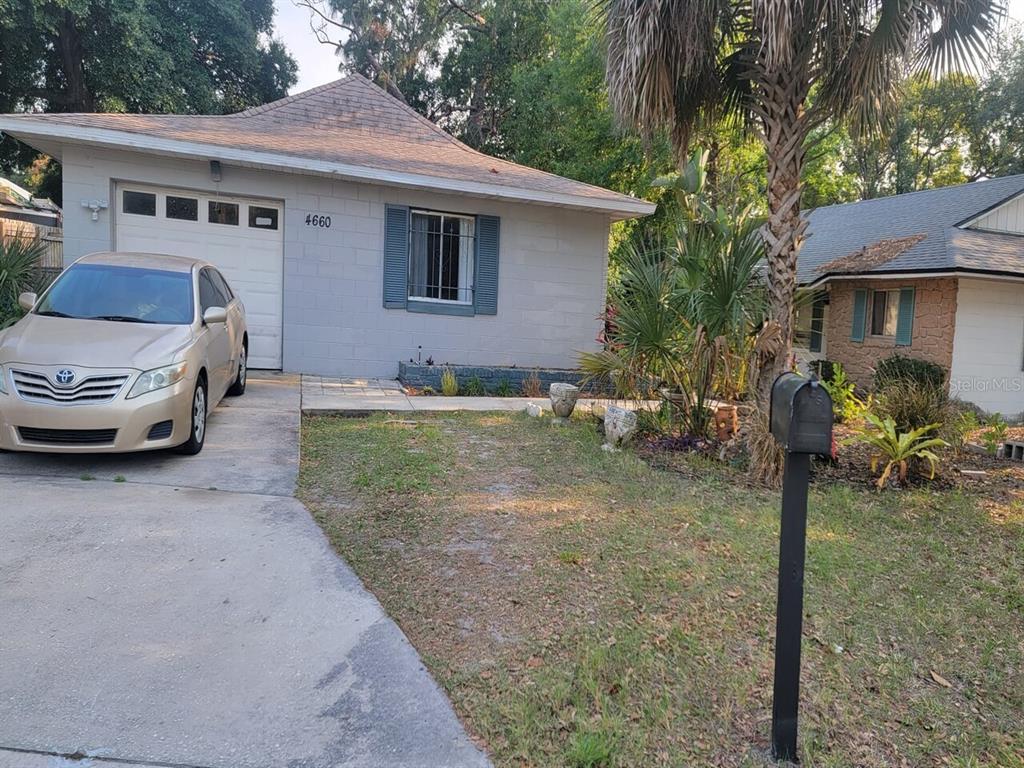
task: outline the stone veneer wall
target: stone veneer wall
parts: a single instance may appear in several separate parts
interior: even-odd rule
[[[526,368],[503,366],[439,365],[430,366],[408,362],[399,362],[399,379],[404,385],[418,388],[431,387],[440,394],[442,372],[450,368],[456,376],[460,385],[464,385],[470,378],[478,378],[490,394],[504,381],[508,383],[518,395],[521,391],[522,382],[535,374],[540,381],[542,390],[545,394],[551,383],[560,382],[579,385],[584,375],[581,371],[572,369]],[[604,391],[601,386],[592,384],[587,390],[598,392]]]
[[[934,362],[949,370],[952,362],[954,331],[957,308],[957,280],[953,278],[929,278],[913,280],[839,280],[830,284],[829,293],[830,299],[826,329],[827,359],[840,362],[856,384],[863,387],[871,386],[874,369],[877,362],[897,352],[901,354]],[[896,346],[894,338],[876,337],[866,334],[863,342],[851,341],[854,291],[858,289],[875,290],[908,288],[915,287],[915,311],[911,346]],[[868,306],[868,322],[870,322],[870,300]]]

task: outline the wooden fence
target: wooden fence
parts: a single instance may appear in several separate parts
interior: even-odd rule
[[[5,240],[16,238],[27,240],[39,239],[45,246],[38,263],[40,269],[48,272],[54,270],[58,272],[63,269],[63,237],[61,228],[36,225],[24,222],[0,219],[0,240]]]

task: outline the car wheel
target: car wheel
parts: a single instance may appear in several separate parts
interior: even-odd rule
[[[247,348],[243,345],[240,355],[238,367],[238,372],[235,380],[227,391],[227,395],[232,396],[240,396],[244,394],[246,388],[247,372]]]
[[[187,441],[176,448],[179,453],[189,455],[197,455],[202,449],[204,444],[207,424],[207,390],[205,382],[201,380],[197,382],[192,401],[190,434]]]

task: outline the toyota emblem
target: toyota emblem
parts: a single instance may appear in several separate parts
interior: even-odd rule
[[[72,385],[76,378],[76,374],[72,369],[64,368],[57,371],[55,375],[55,381],[58,385],[66,387]]]

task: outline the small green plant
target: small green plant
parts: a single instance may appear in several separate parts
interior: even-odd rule
[[[870,408],[872,404],[872,396],[868,396],[867,400],[863,400],[856,395],[855,386],[839,363],[831,363],[830,380],[821,379],[821,384],[830,395],[833,406],[834,416],[837,423],[853,423],[865,414]]]
[[[483,383],[479,377],[474,376],[468,379],[460,391],[462,395],[470,397],[478,397],[486,395],[486,389]]]
[[[523,380],[521,387],[522,393],[524,397],[533,398],[539,398],[543,396],[542,384],[537,371],[533,371],[528,377]]]
[[[1005,442],[1008,434],[1008,426],[999,413],[994,413],[986,419],[985,425],[986,429],[981,433],[980,437],[983,445],[987,453],[994,456],[998,451],[999,447]]]
[[[436,395],[436,391],[433,387],[429,386],[424,386],[421,390],[421,394],[425,396],[431,396]]]
[[[613,737],[605,731],[598,731],[594,732],[577,732],[570,738],[567,763],[574,768],[601,768],[609,764],[615,752]]]
[[[909,470],[910,462],[916,460],[928,461],[930,468],[930,478],[934,478],[935,469],[940,459],[933,449],[949,446],[947,442],[931,434],[942,425],[931,424],[906,432],[899,431],[895,422],[890,416],[883,419],[868,412],[864,417],[866,423],[852,440],[859,440],[876,450],[871,459],[871,470],[876,473],[879,465],[884,461],[884,467],[876,483],[878,489],[884,488],[895,469],[900,483],[905,481]]]
[[[902,355],[897,353],[879,362],[875,370],[874,379],[875,389],[880,390],[884,389],[894,382],[900,381],[945,389],[947,374],[946,369],[940,365],[927,361]]]
[[[80,475],[79,479],[82,481],[91,481],[95,479],[95,476],[87,473],[83,473],[85,474]]]
[[[125,476],[121,475],[117,475],[113,478],[113,482],[118,483],[124,483],[127,481],[126,480]]]
[[[981,427],[976,412],[968,407],[958,413],[955,417],[947,421],[943,431],[943,435],[957,453],[961,452],[966,444],[969,436]]]
[[[459,387],[458,380],[454,372],[449,368],[445,368],[441,376],[441,390],[443,395],[447,397],[453,397],[459,394]]]
[[[515,396],[515,391],[511,384],[507,379],[503,378],[498,382],[493,391],[493,395],[500,397],[511,397]]]

